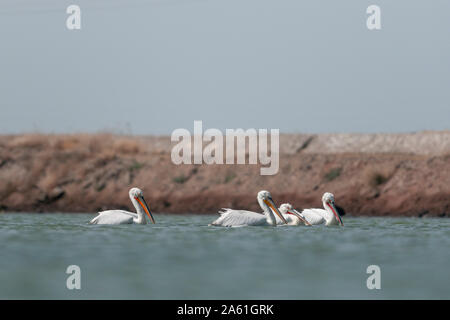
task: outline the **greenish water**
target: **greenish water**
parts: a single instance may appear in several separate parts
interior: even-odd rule
[[[0,299],[7,299],[112,299],[332,299],[411,299],[450,299],[449,265],[450,261],[450,219],[382,218],[344,218],[345,227],[263,227],[223,228],[207,226],[216,216],[184,215],[155,215],[158,225],[97,226],[85,224],[93,215],[75,214],[0,214]],[[77,264],[81,269],[81,290],[67,290],[66,285],[66,267]],[[367,277],[366,268],[370,265],[378,265],[381,269],[381,290],[368,290],[366,284]]]

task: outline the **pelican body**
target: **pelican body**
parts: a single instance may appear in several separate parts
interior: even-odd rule
[[[294,209],[293,209],[292,205],[288,203],[283,203],[279,208],[280,213],[282,214],[285,219],[287,223],[285,224],[289,225],[293,225],[297,226],[302,225],[306,225],[310,226],[311,225],[301,213]],[[283,221],[277,216],[275,216],[277,224],[279,225],[283,224]]]
[[[89,222],[89,224],[104,224],[108,225],[131,224],[143,224],[143,225],[147,223],[145,215],[146,213],[150,220],[154,225],[155,221],[151,212],[144,198],[143,193],[139,188],[132,188],[129,192],[129,196],[131,201],[136,209],[137,213],[120,210],[109,210],[100,212],[96,217]]]
[[[344,226],[342,219],[335,205],[334,195],[328,192],[323,194],[322,200],[324,209],[304,209],[301,213],[310,225],[314,225],[325,224],[326,226],[335,225],[339,225]]]
[[[243,210],[223,209],[219,211],[220,217],[209,225],[214,226],[233,227],[244,226],[276,226],[277,224],[275,217],[274,218],[273,211],[283,223],[287,223],[283,216],[276,207],[270,193],[267,191],[260,191],[257,196],[257,200],[264,213],[262,214],[250,211]]]

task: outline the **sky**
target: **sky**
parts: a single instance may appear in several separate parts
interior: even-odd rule
[[[0,8],[0,134],[31,132],[53,133],[102,132],[167,135],[177,128],[185,128],[193,132],[193,120],[203,120],[203,128],[253,128],[280,129],[280,133],[391,132],[408,132],[450,129],[450,0],[370,0],[136,0],[1,0]],[[81,7],[81,30],[67,30],[66,25],[66,7],[75,3]],[[373,3],[381,7],[381,30],[367,30],[367,7]]]

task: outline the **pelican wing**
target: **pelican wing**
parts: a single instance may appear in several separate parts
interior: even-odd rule
[[[277,225],[285,226],[290,225],[299,225],[300,223],[300,221],[298,218],[291,215],[286,214],[282,214],[285,219],[287,223],[288,224],[284,224],[284,222],[277,216],[279,215],[274,214],[276,221]],[[301,222],[302,225],[304,223],[302,222]],[[273,210],[272,211],[273,213]]]
[[[240,210],[224,209],[218,213],[222,215],[210,225],[217,226],[231,227],[238,226],[248,226],[263,225],[267,224],[266,217],[262,214],[244,210]]]
[[[301,213],[310,224],[315,225],[322,224],[326,223],[326,219],[325,221],[324,216],[327,212],[323,209],[304,209]]]
[[[132,224],[137,217],[137,214],[135,213],[130,212],[122,210],[107,210],[109,211],[105,211],[99,212],[98,216],[97,216],[88,223],[93,224],[106,224],[110,225],[125,224]]]
[[[292,224],[297,220],[292,217],[292,216],[287,214],[281,213],[287,222],[288,224]],[[284,223],[275,212],[271,209],[272,212],[276,220],[277,225],[285,225]]]

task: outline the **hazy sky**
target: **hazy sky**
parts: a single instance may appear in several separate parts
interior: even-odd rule
[[[450,1],[446,0],[370,0],[130,0],[1,0],[0,8],[0,133],[110,131],[139,134],[170,134],[175,128],[186,128],[193,131],[193,120],[203,120],[204,128],[278,128],[283,132],[402,132],[450,129]],[[82,11],[82,29],[77,31],[66,30],[66,9],[69,4],[78,4]],[[374,3],[381,7],[382,31],[369,31],[366,26],[366,7]]]

